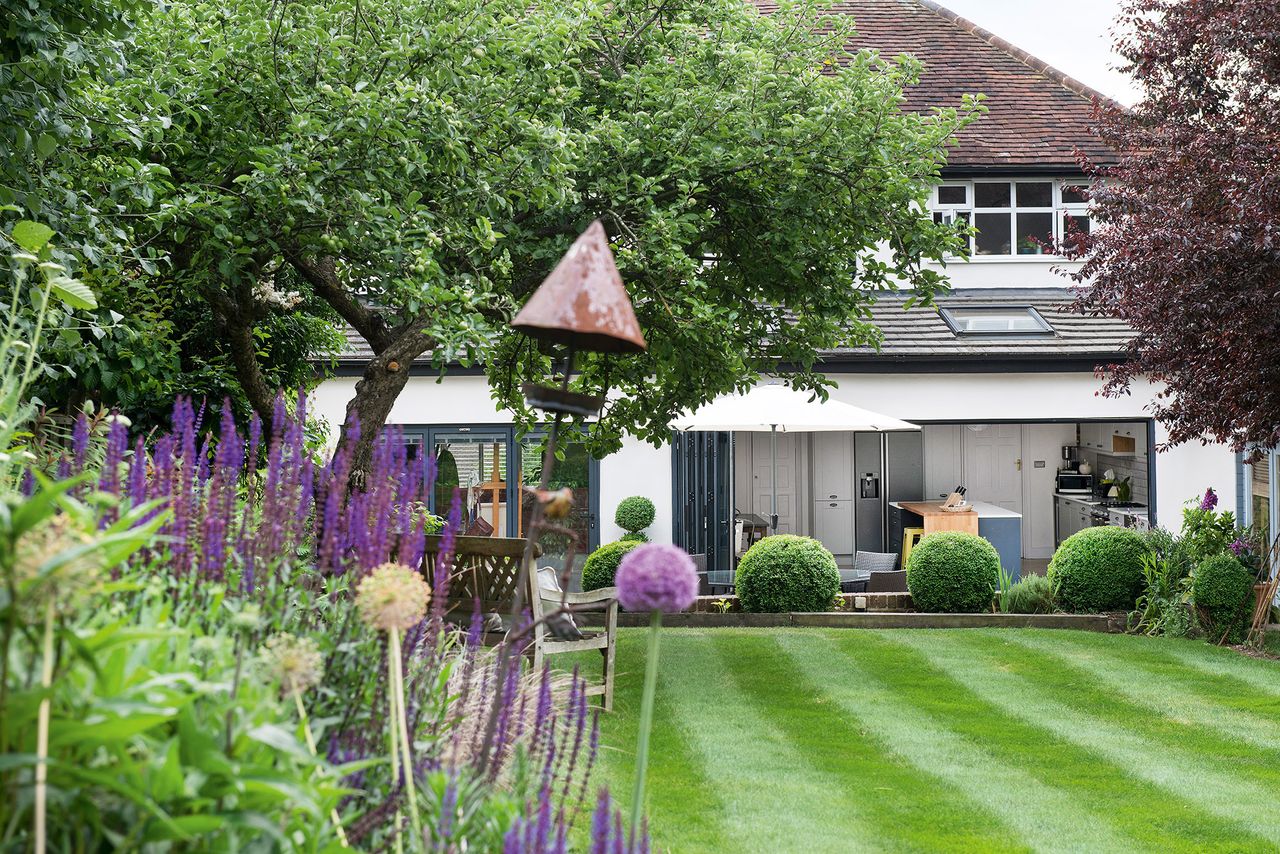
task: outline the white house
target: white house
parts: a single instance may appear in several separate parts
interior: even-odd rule
[[[1103,522],[1176,526],[1183,503],[1210,487],[1248,519],[1273,513],[1274,459],[1246,472],[1237,456],[1222,446],[1185,445],[1156,453],[1166,434],[1146,411],[1153,389],[1138,388],[1125,398],[1102,398],[1094,368],[1121,357],[1128,330],[1112,320],[1077,316],[1068,311],[1071,263],[1042,252],[1073,221],[1088,228],[1075,147],[1100,153],[1088,130],[1094,92],[997,37],[927,0],[852,0],[833,7],[857,18],[858,46],[891,56],[910,51],[925,63],[924,79],[908,93],[907,109],[956,104],[964,92],[985,92],[990,113],[958,139],[931,204],[938,221],[970,221],[978,230],[969,257],[945,266],[955,292],[940,301],[941,311],[902,308],[901,299],[883,298],[874,314],[885,335],[882,351],[832,351],[824,360],[837,399],[920,424],[924,430],[883,440],[876,434],[787,434],[779,437],[779,531],[817,535],[846,564],[855,551],[897,551],[900,537],[887,502],[934,497],[965,483],[969,497],[1021,514],[1021,556],[1033,570],[1050,557],[1056,542],[1081,526]],[[628,494],[648,495],[659,508],[650,535],[708,555],[708,566],[728,569],[738,548],[734,516],[769,513],[769,444],[748,434],[684,434],[659,449],[634,441],[598,462],[572,446],[559,474],[581,494],[579,524],[593,546],[617,538],[612,510]],[[390,416],[411,441],[446,456],[445,482],[466,487],[473,513],[508,535],[519,534],[527,507],[515,502],[515,483],[535,480],[537,458],[512,431],[510,413],[495,409],[483,375],[454,369],[440,383],[428,370],[410,380]],[[339,424],[367,354],[354,345],[314,396],[319,413]],[[1129,513],[1108,513],[1097,505],[1104,471],[1128,486]],[[1084,491],[1060,495],[1058,473],[1067,460],[1092,467],[1093,484],[1068,476],[1061,486]]]

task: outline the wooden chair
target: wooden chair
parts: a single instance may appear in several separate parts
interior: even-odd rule
[[[534,669],[541,668],[547,656],[593,649],[599,650],[604,658],[602,684],[586,686],[587,696],[601,696],[604,709],[609,712],[613,705],[618,604],[614,587],[583,593],[561,593],[540,588],[535,566],[529,568],[525,600],[536,623],[532,637],[522,652],[531,657]],[[496,614],[507,619],[513,604],[526,542],[522,538],[457,537],[445,611],[446,618],[460,624],[468,624],[478,606],[482,615]],[[601,630],[584,630],[582,639],[563,640],[553,635],[543,618],[559,608],[561,598],[578,613],[582,611],[604,611],[604,624]],[[427,542],[424,573],[433,586],[436,558],[439,553],[441,536],[430,536]],[[491,645],[505,640],[506,627],[501,630],[484,631],[483,642]]]

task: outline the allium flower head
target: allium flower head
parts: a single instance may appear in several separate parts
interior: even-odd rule
[[[68,551],[91,542],[92,538],[87,532],[77,527],[67,514],[58,514],[26,533],[17,543],[13,563],[14,584],[28,604],[53,602],[55,610],[62,615],[72,612],[90,595],[97,590],[102,581],[101,567],[94,557],[86,555],[64,560],[53,569],[42,574],[42,569]]]
[[[368,625],[381,631],[407,630],[418,624],[424,617],[430,596],[430,588],[424,579],[410,567],[399,563],[385,563],[376,567],[358,585],[356,604],[360,617]]]
[[[655,543],[649,543],[633,549],[622,560],[615,577],[620,605],[630,611],[646,611],[679,612],[690,606],[696,598],[698,590],[698,577],[693,561],[685,551],[674,545]]]
[[[247,632],[255,631],[260,625],[262,621],[261,608],[255,604],[246,604],[231,620],[231,624],[234,629]]]
[[[304,692],[319,683],[323,674],[323,658],[314,640],[306,637],[297,637],[288,633],[279,633],[268,639],[262,648],[260,659],[273,679],[280,683],[282,691],[287,695]]]
[[[1211,486],[1206,491],[1200,505],[1200,509],[1206,511],[1210,511],[1214,509],[1218,502],[1218,497]]]

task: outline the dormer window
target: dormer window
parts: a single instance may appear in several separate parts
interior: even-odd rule
[[[1055,334],[1053,328],[1035,308],[1027,306],[981,306],[977,307],[950,307],[940,309],[941,315],[953,333],[959,336],[1009,336],[1028,337],[1051,336]]]
[[[1083,187],[1078,181],[1037,179],[1018,180],[983,180],[946,182],[935,187],[932,209],[934,222],[973,226],[975,233],[970,239],[969,254],[975,257],[1007,257],[1051,254],[1055,244],[1074,231],[1088,234],[1090,226],[1089,210]]]

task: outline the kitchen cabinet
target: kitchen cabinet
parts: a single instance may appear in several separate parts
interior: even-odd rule
[[[1094,422],[1089,423],[1083,423],[1079,425],[1080,439],[1080,447],[1092,450],[1110,452],[1109,434],[1104,436],[1104,432],[1110,425]]]
[[[1092,526],[1092,507],[1082,502],[1055,497],[1055,509],[1058,545],[1073,534]]]
[[[813,474],[813,496],[816,501],[848,501],[853,499],[854,474],[853,437],[850,433],[818,433],[814,435]]]
[[[830,551],[835,555],[852,555],[854,551],[853,505],[851,500],[815,501],[814,514],[814,527],[815,537]]]
[[[921,432],[923,447],[923,477],[924,485],[923,496],[927,499],[934,499],[949,494],[956,486],[964,482],[963,428],[959,425],[925,425]]]
[[[1147,459],[1147,425],[1143,423],[1108,424],[1108,453],[1114,456],[1131,457],[1141,460]]]

